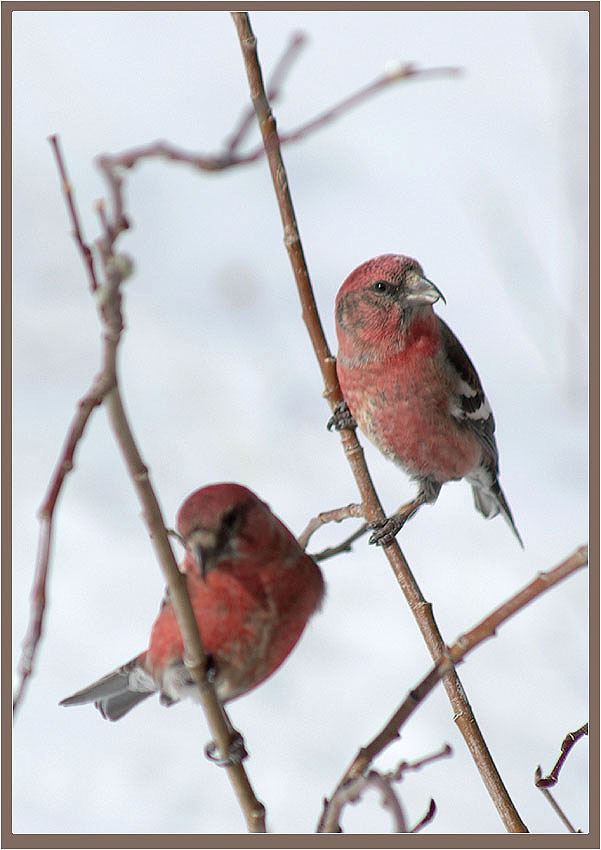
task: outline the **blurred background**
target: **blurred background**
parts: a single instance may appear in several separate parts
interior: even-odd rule
[[[312,281],[328,340],[336,351],[332,304],[341,282],[358,263],[383,252],[416,256],[448,301],[437,306],[476,364],[496,417],[502,483],[526,546],[522,552],[501,517],[487,523],[475,510],[467,483],[450,484],[404,528],[398,539],[448,643],[587,539],[588,18],[586,12],[273,12],[251,13],[266,78],[296,30],[309,37],[274,109],[280,131],[291,129],[375,78],[390,61],[415,61],[420,67],[459,66],[461,76],[401,82],[283,152]],[[304,327],[267,166],[260,162],[214,175],[159,161],[145,162],[126,175],[127,212],[132,226],[118,246],[133,258],[136,271],[125,287],[126,329],[120,355],[123,394],[168,525],[188,492],[211,481],[236,480],[256,490],[297,535],[314,514],[358,499],[337,435],[328,434],[320,374]],[[43,12],[13,11],[14,285],[13,654],[15,668],[27,623],[38,532],[37,513],[75,408],[100,366],[99,327],[84,268],[76,250],[47,136],[58,132],[88,240],[99,235],[93,203],[107,192],[93,158],[159,139],[202,152],[218,152],[250,98],[231,16],[221,12]],[[116,724],[105,723],[93,708],[62,709],[57,702],[145,649],[164,587],[132,488],[102,409],[93,415],[58,506],[45,628],[35,672],[14,728],[13,831],[19,833],[237,833],[246,827],[225,774],[202,756],[209,735],[202,712],[192,703],[166,709],[149,699]],[[430,665],[430,658],[385,557],[361,540],[350,553],[325,562],[328,598],[291,657],[274,677],[230,708],[251,755],[246,765],[273,832],[313,832],[322,806],[352,757],[381,727]],[[564,736],[587,720],[587,573],[581,571],[510,621],[460,668],[461,679],[508,791],[531,832],[563,833],[563,827],[533,784],[535,767],[550,771]],[[410,823],[419,821],[433,796],[439,808],[428,834],[505,832],[457,729],[443,688],[437,689],[375,764],[382,769],[432,753],[448,742],[455,754],[405,778],[399,791]],[[588,740],[578,743],[562,772],[557,797],[576,828],[587,830]],[[362,439],[378,492],[389,513],[416,491],[405,475]],[[341,821],[346,832],[389,832],[390,818],[373,791]],[[311,552],[338,541],[358,524],[350,520],[314,535]]]

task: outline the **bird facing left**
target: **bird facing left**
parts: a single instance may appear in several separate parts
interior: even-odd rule
[[[252,491],[236,483],[220,483],[204,487],[192,493],[182,504],[177,517],[177,529],[187,549],[181,565],[203,645],[209,658],[217,695],[222,702],[227,702],[251,690],[275,672],[296,645],[309,619],[320,607],[325,591],[323,576],[317,564],[304,552],[291,532]],[[93,702],[105,719],[118,720],[138,703],[158,691],[162,705],[169,705],[184,698],[198,696],[198,689],[183,663],[184,645],[173,607],[166,592],[158,616],[152,628],[148,649],[114,671],[62,701],[60,705],[69,706]]]

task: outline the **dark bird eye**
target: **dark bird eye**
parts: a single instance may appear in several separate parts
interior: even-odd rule
[[[385,281],[377,281],[371,285],[371,289],[375,292],[381,294],[388,293],[390,290],[390,285]]]
[[[222,521],[222,528],[227,531],[231,531],[236,525],[241,515],[238,507],[234,507],[227,511],[224,515]]]

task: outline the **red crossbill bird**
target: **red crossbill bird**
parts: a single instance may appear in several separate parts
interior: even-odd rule
[[[418,496],[385,522],[376,525],[370,541],[386,546],[422,504],[435,502],[444,483],[465,478],[471,484],[475,506],[487,519],[501,513],[522,546],[522,542],[499,482],[499,464],[493,415],[474,366],[453,332],[433,311],[432,305],[444,296],[426,277],[418,261],[402,255],[381,255],[362,264],[347,277],[337,295],[335,313],[338,341],[337,372],[344,399],[327,425],[339,429],[357,424],[373,444],[419,484]]]
[[[221,483],[204,487],[191,494],[182,505],[177,515],[177,529],[187,549],[180,568],[184,575],[201,638],[209,659],[217,696],[224,703],[249,691],[270,676],[283,662],[297,643],[311,615],[319,609],[324,595],[324,581],[319,567],[301,548],[295,538],[264,502],[244,486],[232,483]],[[184,646],[174,610],[167,592],[151,632],[149,648],[119,668],[61,702],[65,706],[94,702],[103,717],[110,720],[118,720],[138,703],[158,691],[161,704],[168,705],[199,692],[183,661]]]

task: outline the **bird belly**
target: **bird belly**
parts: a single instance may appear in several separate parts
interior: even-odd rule
[[[373,369],[370,377],[368,390],[358,390],[353,380],[342,390],[350,410],[361,429],[375,446],[414,479],[430,477],[441,483],[460,479],[476,466],[480,459],[481,450],[476,438],[465,425],[454,418],[449,409],[449,391],[433,369],[428,369],[415,380],[407,379],[395,369]]]

